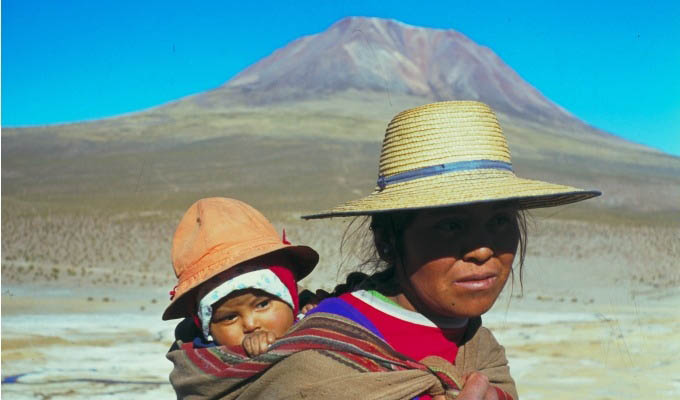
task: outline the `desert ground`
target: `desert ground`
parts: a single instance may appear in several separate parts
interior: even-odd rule
[[[170,236],[180,215],[51,216],[35,216],[3,203],[2,238],[2,396],[8,399],[150,399],[175,397],[167,378],[172,364],[163,356],[173,340],[174,321],[161,321],[160,317],[175,279],[169,261]],[[483,319],[504,346],[522,399],[601,399],[680,398],[680,317],[680,239],[680,230],[676,224],[561,219],[559,213],[546,216],[539,213],[530,218],[528,251],[521,286],[518,271],[492,310]],[[332,288],[357,263],[358,241],[350,241],[340,253],[340,244],[347,221],[340,220],[303,222],[295,214],[273,217],[275,227],[286,230],[288,238],[295,243],[308,243],[320,251],[322,263],[302,284],[309,288]]]

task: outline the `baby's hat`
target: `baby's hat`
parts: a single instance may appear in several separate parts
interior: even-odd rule
[[[227,273],[251,260],[269,255],[285,257],[288,261],[277,265],[284,265],[290,268],[296,280],[301,280],[310,273],[318,261],[318,254],[308,246],[292,245],[284,238],[280,238],[273,226],[261,213],[246,203],[233,199],[216,197],[198,200],[186,212],[178,225],[172,240],[172,260],[173,268],[178,279],[177,284],[171,292],[171,301],[163,315],[163,319],[185,318],[195,314],[199,290],[219,275]],[[221,278],[218,283],[227,281]],[[238,275],[231,272],[230,277]]]
[[[213,340],[210,334],[210,324],[213,313],[213,305],[233,292],[246,289],[258,289],[276,297],[291,307],[294,316],[298,314],[299,300],[296,281],[292,271],[288,268],[283,266],[269,266],[246,265],[234,267],[231,272],[232,276],[212,289],[199,290],[196,315],[204,338],[209,341]]]

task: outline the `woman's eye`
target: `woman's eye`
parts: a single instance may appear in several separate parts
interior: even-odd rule
[[[492,227],[499,228],[503,228],[510,225],[512,222],[510,216],[504,215],[496,215],[490,222],[492,226]]]
[[[458,221],[455,220],[451,221],[444,221],[438,224],[437,227],[439,229],[446,232],[455,232],[463,230],[465,228],[465,224],[461,221]]]

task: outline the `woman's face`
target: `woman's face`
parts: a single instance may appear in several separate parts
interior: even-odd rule
[[[519,230],[516,217],[517,209],[506,204],[487,204],[424,210],[417,212],[403,232],[402,241],[402,262],[397,261],[398,277],[403,293],[395,298],[402,306],[426,315],[449,317],[468,317],[479,316],[491,308],[507,281],[519,242]]]

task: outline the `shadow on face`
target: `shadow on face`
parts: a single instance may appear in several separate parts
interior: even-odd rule
[[[499,202],[464,206],[429,209],[412,212],[405,219],[403,215],[401,235],[394,235],[392,251],[386,250],[396,270],[396,278],[401,293],[394,296],[395,300],[406,308],[428,315],[448,317],[469,317],[481,315],[491,307],[503,288],[511,271],[520,238],[517,208],[512,204]],[[376,244],[383,240],[376,238]]]

